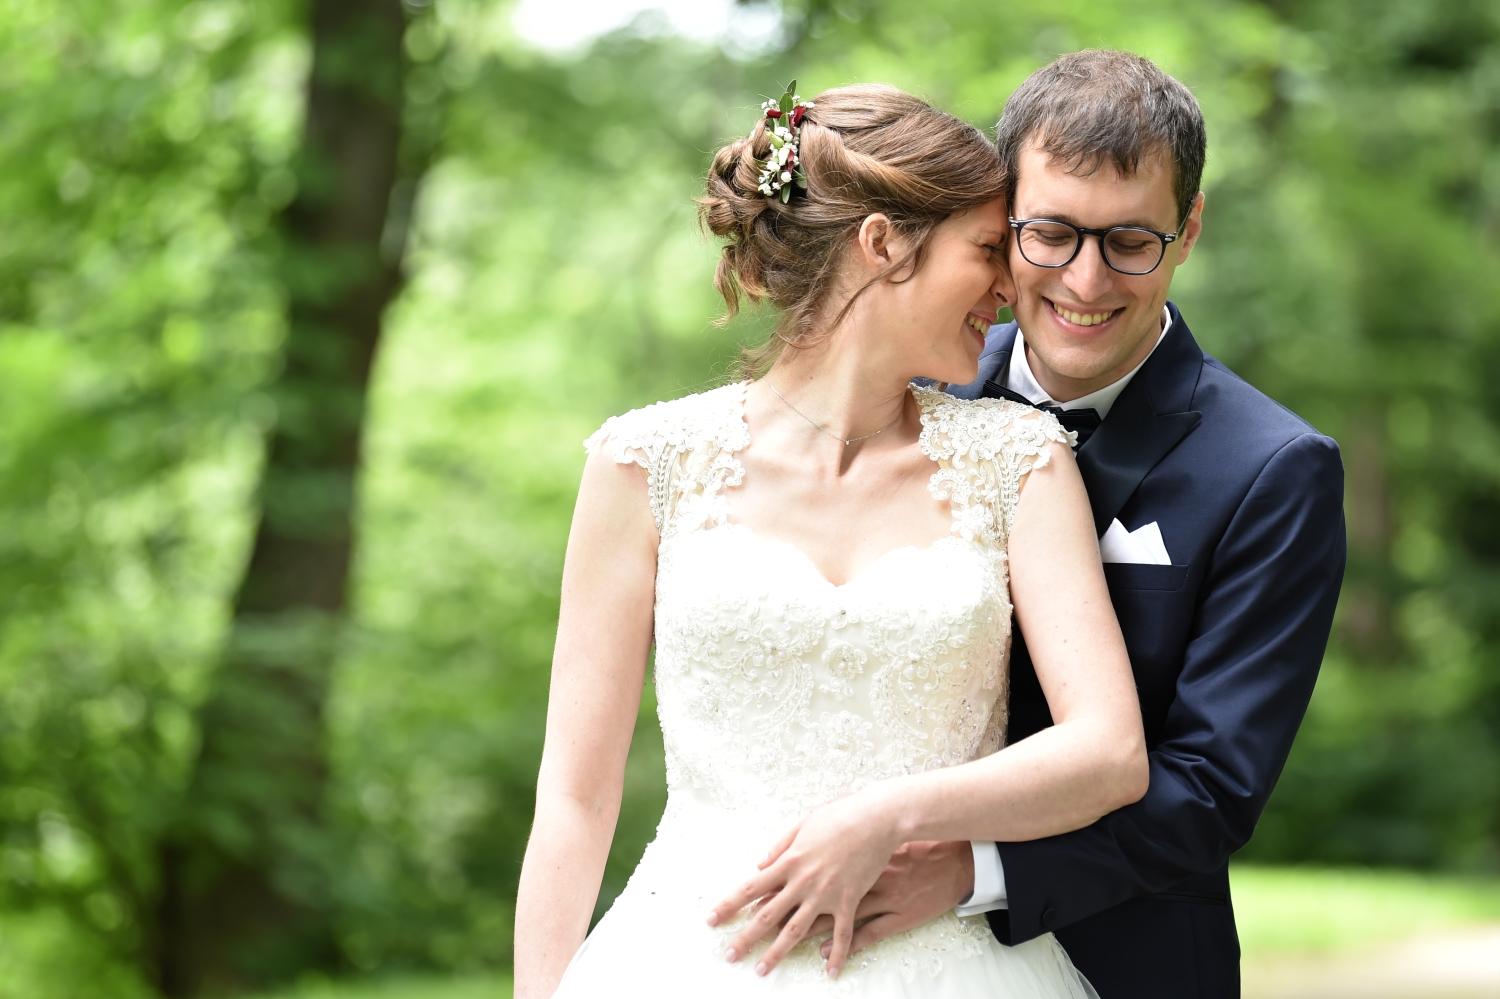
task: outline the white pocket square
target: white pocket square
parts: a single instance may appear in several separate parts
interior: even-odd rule
[[[1169,565],[1173,564],[1165,547],[1159,524],[1154,521],[1129,532],[1119,520],[1115,519],[1100,540],[1100,551],[1103,562],[1136,564]]]

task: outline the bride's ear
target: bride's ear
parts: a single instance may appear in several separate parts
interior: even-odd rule
[[[901,259],[905,250],[905,242],[897,232],[889,217],[881,213],[873,213],[865,218],[860,225],[856,240],[858,258],[865,269],[875,273],[887,270],[894,261]]]

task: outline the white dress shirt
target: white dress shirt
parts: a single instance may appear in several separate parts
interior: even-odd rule
[[[1118,380],[1078,399],[1057,403],[1035,378],[1027,358],[1023,333],[1018,329],[1005,378],[1004,386],[1037,405],[1055,405],[1063,410],[1094,409],[1102,422],[1121,393],[1150,355]],[[1003,867],[995,843],[990,841],[971,841],[974,869],[974,887],[971,895],[955,908],[959,916],[975,915],[1009,906]],[[1170,312],[1164,305],[1162,331],[1152,350],[1153,354],[1172,324]]]

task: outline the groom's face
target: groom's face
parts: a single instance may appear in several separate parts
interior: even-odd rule
[[[1174,271],[1187,257],[1201,230],[1202,195],[1194,203],[1180,238],[1169,244],[1158,268],[1146,275],[1124,275],[1105,265],[1098,238],[1085,236],[1075,258],[1063,268],[1045,268],[1028,263],[1012,238],[1009,256],[1018,297],[1012,309],[1024,334],[1032,373],[1055,400],[1070,401],[1109,385],[1126,374],[1148,356],[1161,333],[1163,308]],[[1165,233],[1176,233],[1180,223],[1173,186],[1173,166],[1165,153],[1144,157],[1135,174],[1124,176],[1108,161],[1088,176],[1072,173],[1031,143],[1020,153],[1013,217],[1058,219],[1082,227],[1103,229],[1118,225],[1140,225]]]

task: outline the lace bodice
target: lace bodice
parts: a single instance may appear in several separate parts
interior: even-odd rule
[[[751,441],[745,418],[746,382],[633,411],[607,421],[585,446],[645,469],[651,511],[660,535],[655,598],[655,682],[667,766],[668,804],[655,838],[616,905],[653,934],[665,933],[692,954],[668,966],[693,982],[715,965],[737,922],[707,930],[702,915],[744,877],[775,840],[816,805],[884,778],[966,762],[998,748],[1003,740],[1011,611],[1008,590],[1007,539],[1024,475],[1048,461],[1047,442],[1070,443],[1055,418],[1004,400],[962,401],[929,389],[913,389],[921,415],[920,449],[933,463],[928,492],[951,512],[951,533],[928,544],[891,549],[843,585],[832,584],[801,549],[732,520],[725,495],[746,479],[740,454]],[[777,974],[783,983],[803,983],[815,994],[865,995],[872,974],[894,971],[906,991],[971,959],[1004,962],[983,918],[963,919],[951,913],[859,952],[836,984],[827,979],[813,943],[791,951]],[[1016,994],[1063,994],[1024,986]],[[746,961],[733,972],[753,978]],[[693,987],[680,994],[715,994]]]
[[[643,408],[609,420],[585,445],[645,469],[652,515],[660,533],[655,611],[655,680],[666,755],[669,798],[684,798],[728,811],[794,819],[821,802],[882,778],[961,763],[998,748],[1002,741],[1011,611],[1008,595],[1007,536],[1024,474],[1047,461],[1047,442],[1070,440],[1052,417],[1004,400],[962,401],[931,389],[913,389],[922,419],[919,447],[935,463],[928,489],[952,514],[952,534],[926,545],[895,548],[843,585],[830,583],[801,550],[730,519],[724,494],[744,482],[740,453],[750,442],[745,413],[746,382]]]

